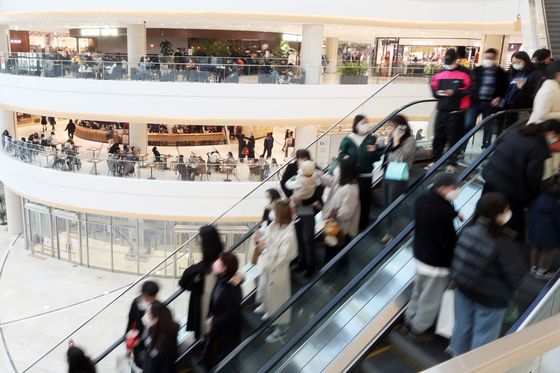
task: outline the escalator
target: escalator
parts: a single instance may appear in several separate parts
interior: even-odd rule
[[[543,4],[543,10],[547,34],[550,46],[553,56],[555,55],[557,60],[560,55],[560,3],[555,0],[542,0]]]
[[[481,136],[483,125],[506,113],[501,113],[481,122],[428,171],[423,175],[366,230],[350,243],[347,247],[274,315],[264,323],[214,370],[214,372],[296,372],[345,371],[356,365],[356,355],[384,358],[390,354],[403,357],[403,361],[417,371],[426,365],[425,361],[417,362],[387,343],[370,355],[373,344],[389,333],[398,321],[408,301],[415,272],[412,259],[413,221],[413,205],[417,196],[427,190],[435,173],[447,166],[450,155],[459,150],[463,144]],[[475,144],[469,149],[460,166],[463,171],[460,177],[465,183],[460,197],[456,202],[456,207],[465,218],[471,215],[483,187],[480,172],[493,147],[482,151],[479,143],[477,151]],[[272,323],[287,311],[291,312],[288,335],[285,343],[266,343],[265,339],[273,330]],[[381,239],[389,229],[400,232],[388,247],[381,243]],[[439,346],[430,354],[422,351],[419,355],[438,356],[430,361],[431,366],[447,356],[435,354]]]

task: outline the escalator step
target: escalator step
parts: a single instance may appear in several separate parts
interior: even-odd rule
[[[388,334],[388,342],[394,346],[426,369],[438,364],[449,359],[449,355],[444,352],[448,345],[448,340],[442,337],[436,336],[436,339],[430,342],[413,342],[395,329]]]
[[[396,372],[403,373],[415,373],[421,371],[423,367],[410,360],[394,347],[389,345],[373,352],[366,358],[354,372],[359,373],[392,373]]]

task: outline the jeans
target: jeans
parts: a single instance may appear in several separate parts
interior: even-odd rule
[[[315,248],[314,239],[315,219],[314,215],[299,215],[299,220],[295,224],[298,243],[298,266],[304,267],[307,269],[314,270],[315,264]]]
[[[271,75],[274,80],[275,85],[278,82],[279,78],[279,73],[277,71],[273,71],[272,70]]]
[[[471,105],[466,114],[464,132],[467,133],[473,128],[475,127],[477,118],[481,113],[483,119],[488,117],[497,112],[497,108],[491,107],[491,101],[479,101]],[[492,143],[493,127],[493,120],[484,126],[483,131],[483,143],[482,147],[486,148]]]
[[[469,351],[475,349],[499,338],[505,312],[506,308],[491,308],[483,306],[473,301],[465,295],[458,289],[455,290],[455,323],[451,339],[450,344],[446,351],[453,356],[457,356]]]
[[[464,135],[465,111],[462,111],[450,113],[438,112],[436,119],[434,130],[433,149],[432,158],[434,162],[437,162],[443,155],[446,144],[449,143],[449,148],[453,147]],[[457,150],[449,159],[449,161],[452,165],[456,164],[459,152]]]

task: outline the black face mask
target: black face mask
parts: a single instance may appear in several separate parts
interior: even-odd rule
[[[450,65],[454,63],[454,60],[450,59],[445,59],[444,62],[446,65]]]

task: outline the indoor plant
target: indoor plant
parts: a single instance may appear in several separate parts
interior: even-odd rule
[[[7,215],[5,203],[5,196],[4,194],[0,194],[0,230],[7,230],[7,223],[6,219]]]
[[[162,54],[165,56],[169,56],[173,55],[173,51],[172,44],[170,41],[166,40],[160,43],[161,53]]]
[[[367,72],[367,68],[358,62],[344,62],[337,68],[337,72],[341,73],[340,80],[340,84],[368,84],[368,77],[365,73]]]

